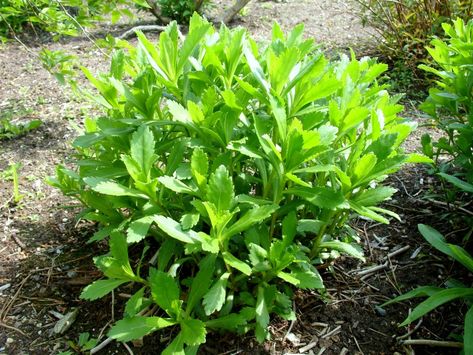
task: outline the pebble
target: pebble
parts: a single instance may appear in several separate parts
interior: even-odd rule
[[[376,313],[380,316],[386,316],[387,313],[386,310],[377,305],[375,305],[375,309]]]
[[[12,338],[7,338],[6,340],[6,344],[10,344],[14,343],[14,339]]]

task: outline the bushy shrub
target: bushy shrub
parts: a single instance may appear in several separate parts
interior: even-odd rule
[[[209,1],[197,0],[158,0],[158,3],[161,10],[161,14],[166,17],[177,21],[181,23],[187,23],[191,16],[195,11],[199,11],[202,5]]]
[[[61,35],[75,36],[81,33],[80,25],[86,27],[100,20],[106,15],[111,14],[113,19],[117,19],[123,14],[131,16],[129,9],[125,8],[118,7],[123,4],[131,5],[134,1],[122,0],[103,1],[99,0],[69,0],[61,1],[39,0],[0,0],[0,37],[9,37],[23,30],[26,25],[28,25],[51,33],[56,36]]]
[[[357,0],[362,9],[362,18],[365,23],[376,30],[383,40],[379,47],[383,56],[393,64],[393,70],[390,74],[400,89],[412,89],[423,85],[424,76],[417,69],[418,63],[428,60],[428,54],[425,47],[434,36],[443,36],[442,23],[458,17],[467,20],[473,16],[473,6],[471,0],[434,0],[430,1],[416,0],[393,1],[389,0]]]
[[[457,19],[452,26],[447,23],[443,24],[447,40],[435,39],[431,42],[432,47],[426,48],[435,62],[435,66],[429,67],[422,64],[421,68],[432,73],[438,78],[436,87],[430,89],[428,99],[421,105],[421,109],[425,111],[433,120],[435,126],[444,132],[445,136],[434,143],[429,135],[422,137],[423,150],[428,156],[435,157],[441,171],[445,173],[451,171],[458,173],[458,178],[465,180],[463,184],[453,177],[446,177],[449,181],[464,189],[468,189],[465,183],[470,185],[469,190],[473,193],[473,151],[473,19],[465,24],[461,19]],[[447,156],[448,160],[443,162],[437,160],[442,155]]]
[[[384,223],[397,214],[377,206],[393,194],[395,189],[382,185],[382,181],[406,162],[425,161],[422,156],[404,154],[400,146],[416,125],[397,116],[402,108],[375,80],[387,67],[367,58],[359,60],[345,56],[334,62],[327,61],[310,40],[302,39],[303,26],[297,26],[287,37],[275,24],[271,44],[261,49],[242,27],[230,30],[224,26],[218,31],[196,14],[191,19],[189,33],[181,43],[176,23],[172,23],[154,45],[140,32],[138,46],[113,53],[110,73],[94,76],[85,68],[84,72],[99,93],[89,95],[106,109],[102,118],[85,120],[86,132],[74,141],[77,152],[77,169],[70,170],[60,166],[50,183],[82,202],[86,209],[81,217],[98,222],[100,228],[90,241],[108,239],[110,252],[95,259],[95,263],[106,277],[84,288],[81,298],[95,300],[126,284],[132,284],[133,296],[126,304],[123,317],[109,332],[110,337],[123,341],[139,338],[162,328],[173,326],[180,329],[164,353],[176,353],[185,348],[194,352],[210,330],[254,331],[259,341],[267,340],[270,315],[275,314],[285,319],[295,319],[291,300],[295,288],[323,290],[324,284],[317,267],[336,258],[340,253],[363,259],[357,236],[347,223],[357,215]],[[153,305],[157,312],[143,316]]]

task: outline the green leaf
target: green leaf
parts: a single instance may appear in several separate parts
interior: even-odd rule
[[[111,255],[122,265],[129,266],[128,249],[126,238],[119,230],[113,230],[110,235],[110,240],[109,242]]]
[[[230,253],[226,251],[222,253],[225,263],[240,271],[241,272],[246,275],[249,276],[251,275],[251,268],[249,265],[242,261],[237,258]]]
[[[160,329],[174,325],[176,322],[172,320],[158,317],[148,317],[136,316],[132,318],[126,318],[119,321],[111,328],[107,335],[111,338],[124,342],[126,342],[144,337],[154,331]]]
[[[206,342],[206,333],[205,324],[201,320],[195,319],[184,319],[180,321],[182,340],[185,344],[190,345],[198,345]]]
[[[134,189],[128,188],[112,180],[94,177],[84,177],[84,182],[88,185],[95,191],[106,195],[117,196],[127,196],[145,199],[149,199],[149,197],[143,194],[139,191]]]
[[[342,252],[359,259],[363,261],[365,261],[365,259],[362,251],[351,244],[335,240],[331,241],[327,241],[320,244],[320,248],[324,248],[336,250]]]
[[[181,331],[166,348],[162,353],[161,355],[185,355],[184,348],[184,344],[183,340],[182,331]]]
[[[267,339],[268,333],[268,327],[270,319],[267,304],[266,304],[264,288],[260,286],[258,288],[258,293],[255,310],[256,312],[256,324],[255,333],[257,340],[261,343]]]
[[[227,281],[230,275],[229,273],[224,273],[214,284],[210,289],[204,296],[203,302],[205,313],[208,316],[217,311],[220,311],[225,301],[226,297],[226,291]]]
[[[397,297],[382,304],[381,307],[383,307],[390,304],[395,303],[414,298],[423,297],[428,297],[433,295],[445,289],[442,288],[430,286],[423,286],[417,288]]]
[[[305,187],[294,187],[296,188],[291,188],[285,191],[285,194],[293,194],[299,196],[303,198],[309,202],[321,208],[328,209],[342,209],[349,208],[347,202],[341,191],[337,191],[331,188],[327,187],[315,187],[311,188]]]
[[[373,206],[378,204],[386,200],[392,196],[397,190],[397,189],[389,187],[384,186],[380,186],[372,189],[364,190],[353,199],[358,205],[367,207],[368,206]]]
[[[180,193],[195,195],[196,192],[191,188],[179,180],[173,177],[169,176],[162,176],[158,178],[159,182],[169,189],[175,192]]]
[[[200,217],[201,216],[197,213],[187,213],[183,215],[182,216],[180,222],[181,226],[183,230],[188,230],[195,226],[199,221]]]
[[[153,134],[147,125],[143,125],[133,134],[131,139],[130,146],[131,156],[135,162],[137,162],[141,168],[144,174],[149,177],[150,172],[153,164],[156,159],[156,155],[154,153],[155,142]]]
[[[176,301],[178,301],[180,293],[178,285],[175,279],[170,275],[164,272],[151,268],[149,274],[149,284],[151,289],[151,293],[154,301],[163,309],[167,312],[172,314],[176,311],[174,306]]]
[[[232,236],[238,233],[240,233],[246,230],[255,224],[263,222],[267,218],[278,209],[278,205],[268,205],[258,206],[251,209],[247,212],[224,232],[224,239],[230,238]]]
[[[155,222],[161,230],[171,237],[185,243],[193,244],[200,243],[201,239],[197,233],[192,230],[183,230],[180,223],[177,222],[171,218],[157,215],[153,217]]]
[[[356,163],[355,167],[353,171],[354,181],[356,182],[363,179],[363,178],[368,176],[375,166],[377,162],[377,158],[375,154],[373,153],[369,153],[360,158]]]
[[[357,213],[362,216],[366,217],[375,221],[386,224],[389,224],[389,220],[366,207],[358,205],[357,203],[353,201],[349,201],[350,207],[352,209]]]
[[[145,308],[151,304],[151,300],[148,299],[144,297],[144,294],[146,287],[143,287],[135,293],[126,303],[125,308],[125,313],[126,317],[132,317],[136,315]]]
[[[316,269],[311,270],[313,271],[308,270],[302,271],[294,271],[290,273],[280,272],[276,275],[286,281],[302,289],[324,289],[323,281],[322,278]]]
[[[214,173],[210,177],[207,188],[207,200],[215,205],[218,211],[230,210],[234,202],[234,189],[232,179],[231,179],[225,166],[220,165]]]
[[[469,355],[473,354],[473,306],[470,306],[470,307],[465,316],[464,321],[464,332],[463,336],[464,344],[464,351],[465,355]]]
[[[431,296],[414,308],[410,315],[399,325],[404,326],[414,321],[438,307],[445,303],[449,302],[458,298],[463,298],[468,297],[473,295],[473,288],[452,288],[437,292]]]
[[[95,300],[102,297],[106,295],[119,286],[129,281],[127,280],[108,279],[106,280],[100,280],[96,281],[89,285],[84,288],[80,296],[81,299],[89,300]]]
[[[145,239],[148,233],[149,229],[151,225],[154,220],[154,216],[146,216],[131,222],[127,230],[127,243],[134,243],[139,242],[144,239]]]
[[[429,226],[423,224],[419,224],[418,228],[420,232],[427,241],[434,247],[441,252],[451,257],[463,265],[473,273],[473,257],[465,250],[459,246],[447,243],[444,236],[435,229]]]
[[[207,154],[200,148],[195,148],[192,154],[191,161],[191,172],[196,184],[200,188],[203,193],[207,183],[207,177],[209,165]]]
[[[439,173],[437,174],[441,176],[446,180],[462,190],[471,193],[473,193],[473,184],[470,184],[454,176],[443,173]]]
[[[190,291],[187,302],[187,306],[186,310],[189,315],[191,313],[195,306],[208,291],[212,281],[212,277],[214,272],[215,267],[215,263],[217,255],[213,254],[210,254],[203,259],[199,264],[199,271],[193,279]]]
[[[247,322],[246,318],[242,315],[233,313],[214,319],[209,320],[205,322],[207,328],[215,329],[234,330],[241,326],[245,325]]]

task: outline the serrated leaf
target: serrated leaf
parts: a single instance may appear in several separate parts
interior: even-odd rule
[[[203,301],[204,309],[207,316],[211,315],[213,313],[220,310],[225,302],[226,296],[226,291],[227,281],[230,275],[229,273],[224,273],[210,289],[205,295]]]
[[[232,179],[231,179],[225,166],[220,165],[214,173],[210,177],[207,187],[207,192],[206,196],[208,201],[214,204],[218,211],[222,211],[230,210],[234,202],[234,189]]]
[[[180,223],[183,230],[188,230],[195,226],[199,221],[200,215],[197,213],[185,213],[181,218]]]
[[[126,318],[119,321],[113,326],[107,334],[110,338],[125,342],[141,338],[156,330],[177,324],[175,321],[158,317],[148,317],[136,316],[132,318]]]
[[[174,306],[176,300],[179,300],[180,291],[177,283],[175,279],[170,275],[164,272],[151,268],[149,274],[149,283],[151,290],[151,294],[155,302],[163,309],[172,314],[172,313],[176,311]]]
[[[80,296],[81,299],[90,300],[95,300],[102,297],[106,295],[119,286],[129,281],[127,280],[108,279],[106,280],[100,280],[96,281],[89,285],[84,288]]]
[[[180,321],[182,340],[185,344],[190,345],[198,345],[204,343],[206,340],[206,333],[205,324],[201,320],[195,319],[184,319]]]
[[[151,169],[153,164],[156,159],[156,155],[154,154],[155,140],[153,134],[147,125],[143,125],[134,133],[133,133],[130,144],[130,148],[131,156],[136,163],[140,166],[145,176],[149,176]]]
[[[146,216],[131,222],[127,230],[127,239],[126,239],[128,243],[134,243],[139,242],[144,239],[145,239],[148,233],[149,229],[151,225],[154,220],[153,216]]]
[[[144,287],[143,287],[135,293],[126,303],[125,308],[125,315],[128,317],[132,317],[136,315],[145,308],[151,304],[151,300],[148,299],[144,297],[144,292],[146,288]]]

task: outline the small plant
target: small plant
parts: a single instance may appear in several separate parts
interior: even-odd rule
[[[19,172],[21,168],[21,167],[20,163],[11,163],[6,170],[2,172],[1,177],[2,179],[11,180],[12,182],[12,196],[10,200],[13,199],[14,203],[17,204],[23,199],[23,195],[20,193],[19,188]],[[5,205],[1,206],[4,207]]]
[[[407,300],[414,298],[427,297],[423,302],[416,306],[410,314],[399,326],[405,326],[409,324],[442,305],[449,302],[459,299],[463,299],[469,306],[464,321],[464,332],[463,336],[464,346],[464,355],[473,355],[473,289],[472,285],[465,285],[459,286],[460,282],[456,280],[449,283],[452,287],[444,288],[429,286],[420,287],[398,297],[383,304],[382,306],[386,306],[390,304]],[[443,235],[433,228],[426,225],[420,224],[418,228],[423,237],[435,248],[441,252],[449,256],[461,264],[471,273],[473,273],[473,257],[465,250],[461,247],[457,245],[447,243]]]
[[[195,353],[209,331],[254,332],[260,343],[269,338],[268,324],[273,313],[285,319],[294,319],[292,300],[294,289],[324,290],[323,280],[317,268],[343,254],[364,260],[356,233],[349,226],[350,219],[361,216],[385,223],[397,214],[376,206],[393,194],[395,189],[381,185],[385,178],[408,162],[426,161],[425,157],[414,154],[404,154],[400,146],[416,125],[396,115],[402,108],[375,79],[387,68],[367,57],[360,60],[343,56],[337,61],[329,62],[310,40],[303,40],[303,26],[298,26],[286,36],[275,24],[271,44],[261,49],[243,28],[217,30],[198,15],[192,15],[188,36],[182,41],[176,23],[171,23],[154,44],[138,31],[139,46],[114,52],[109,73],[94,77],[86,68],[82,70],[99,92],[88,95],[106,110],[101,118],[85,120],[86,133],[73,141],[79,157],[74,171],[58,165],[56,176],[50,183],[83,203],[86,209],[82,217],[99,223],[100,227],[90,241],[109,240],[110,252],[95,259],[95,264],[106,276],[83,289],[81,297],[90,301],[102,297],[124,284],[132,284],[134,293],[125,306],[123,319],[117,322],[107,335],[124,343],[168,327],[176,327],[175,335],[163,354],[189,351]]]
[[[21,117],[32,112],[21,107],[4,108],[0,116],[0,140],[5,139],[10,139],[18,137],[23,135],[34,129],[38,128],[42,123],[42,121],[38,119],[28,120],[21,120],[21,122],[18,122]]]
[[[435,39],[431,42],[432,47],[426,48],[436,63],[436,67],[419,66],[424,70],[432,73],[438,77],[437,86],[430,89],[428,99],[421,105],[421,109],[431,117],[435,126],[445,132],[445,137],[440,138],[437,142],[432,142],[430,135],[423,135],[422,140],[423,150],[425,154],[435,159],[440,171],[445,174],[452,171],[457,173],[457,177],[447,178],[447,180],[455,185],[461,184],[458,180],[463,180],[463,183],[473,184],[473,52],[471,48],[473,44],[473,19],[465,24],[461,19],[457,19],[453,25],[443,24],[447,40]],[[438,159],[442,156],[452,158],[442,162]]]

